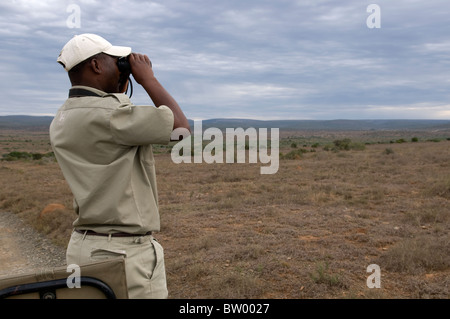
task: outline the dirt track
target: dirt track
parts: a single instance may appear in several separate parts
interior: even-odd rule
[[[47,269],[65,265],[65,250],[54,245],[48,240],[22,221],[19,216],[13,214],[8,212],[0,212],[0,276],[22,273],[33,272],[38,269]]]

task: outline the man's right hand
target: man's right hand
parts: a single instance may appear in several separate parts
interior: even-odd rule
[[[139,85],[144,85],[145,81],[150,79],[154,77],[154,74],[152,68],[152,64],[150,60],[147,55],[136,53],[131,53],[129,57],[129,61],[131,68],[131,72],[134,78]]]
[[[154,75],[151,62],[147,55],[132,53],[129,58],[132,74],[137,83],[143,87],[157,108],[162,105],[165,105],[172,110],[174,117],[174,124],[173,129],[180,128],[185,128],[190,131],[190,127],[187,119],[180,107],[173,97],[165,89],[159,82]]]

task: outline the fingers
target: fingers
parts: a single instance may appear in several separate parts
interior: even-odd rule
[[[151,62],[147,55],[136,53],[132,53],[129,58],[131,68],[131,72],[133,76],[137,83],[141,85],[154,76]]]
[[[147,55],[136,53],[131,53],[129,60],[130,60],[130,63],[141,63],[149,65],[151,68],[152,66],[152,64],[150,60]]]

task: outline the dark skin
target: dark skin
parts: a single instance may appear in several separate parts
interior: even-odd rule
[[[106,54],[98,54],[83,64],[76,74],[69,74],[72,85],[80,85],[87,86],[98,89],[107,93],[124,93],[127,87],[128,81],[121,86],[119,84],[120,73],[117,65],[118,57],[114,57]],[[129,61],[131,68],[131,73],[138,84],[144,88],[156,107],[165,105],[172,110],[174,117],[174,124],[173,129],[180,128],[187,128],[190,132],[190,127],[187,119],[176,101],[165,89],[159,82],[154,75],[151,62],[147,55],[132,53],[129,57]]]

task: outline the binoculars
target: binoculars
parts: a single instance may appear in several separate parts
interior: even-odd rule
[[[117,63],[119,70],[121,74],[125,74],[129,75],[127,77],[131,74],[131,67],[130,65],[128,56],[124,57],[119,58]]]
[[[131,98],[133,91],[133,89],[132,84],[130,76],[131,72],[131,67],[129,61],[129,57],[128,56],[119,58],[117,64],[120,74],[119,84],[121,85],[125,83],[128,79],[129,80],[130,92],[130,98]],[[125,92],[125,95],[128,91],[128,85]]]

